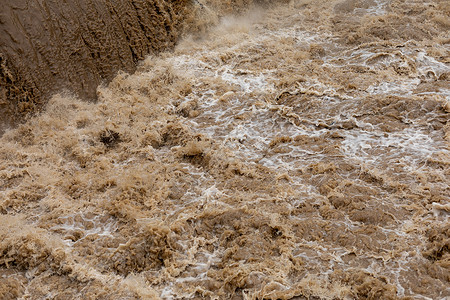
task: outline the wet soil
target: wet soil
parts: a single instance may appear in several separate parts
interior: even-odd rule
[[[138,61],[143,59],[149,54],[172,48],[177,40],[181,27],[181,20],[187,16],[190,1],[181,0],[173,1],[141,1],[123,0],[114,2],[99,0],[67,1],[63,2],[50,0],[40,1],[10,0],[2,2],[2,10],[0,16],[0,95],[1,115],[5,120],[0,126],[5,127],[30,112],[34,112],[41,107],[52,94],[64,90],[89,100],[95,100],[97,86],[110,81],[119,71],[134,72]]]

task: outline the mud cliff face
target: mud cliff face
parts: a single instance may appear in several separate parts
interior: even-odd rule
[[[3,117],[3,126],[13,123],[15,117],[28,111],[32,111],[52,93],[61,90],[68,90],[85,99],[95,99],[97,86],[104,81],[109,81],[120,70],[133,73],[137,61],[142,59],[148,54],[172,47],[176,41],[179,24],[184,8],[192,1],[184,0],[167,1],[161,0],[120,0],[116,1],[96,0],[68,1],[44,0],[3,0],[0,16],[0,112]]]

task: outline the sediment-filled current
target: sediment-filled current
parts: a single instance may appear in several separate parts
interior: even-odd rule
[[[296,0],[262,7],[253,6],[237,15],[215,13],[219,6],[197,0],[198,30],[180,40],[174,50],[147,57],[133,74],[120,72],[110,83],[97,87],[98,102],[87,102],[65,93],[53,96],[42,111],[14,129],[7,130],[0,141],[0,299],[448,299],[450,295],[450,163],[449,6],[446,0],[361,0],[327,1]]]

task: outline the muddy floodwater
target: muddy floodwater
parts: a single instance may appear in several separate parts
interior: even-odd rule
[[[196,1],[198,24],[196,31],[180,40],[175,50],[146,58],[134,74],[120,73],[107,85],[98,86],[96,103],[83,101],[73,96],[61,94],[52,97],[43,111],[18,127],[5,132],[0,142],[0,299],[450,299],[450,6],[448,1],[432,0],[327,0],[296,0],[276,5],[251,8],[237,15],[219,14],[205,1]]]

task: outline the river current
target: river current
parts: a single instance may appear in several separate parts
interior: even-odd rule
[[[134,74],[120,73],[110,84],[98,87],[98,103],[88,103],[66,94],[54,95],[43,112],[4,134],[0,142],[0,299],[450,299],[450,186],[450,86],[449,7],[447,1],[383,0],[310,1],[299,0],[263,8],[254,7],[236,16],[216,13],[208,1],[198,1],[198,28],[211,27],[186,36],[173,51],[146,58]]]

